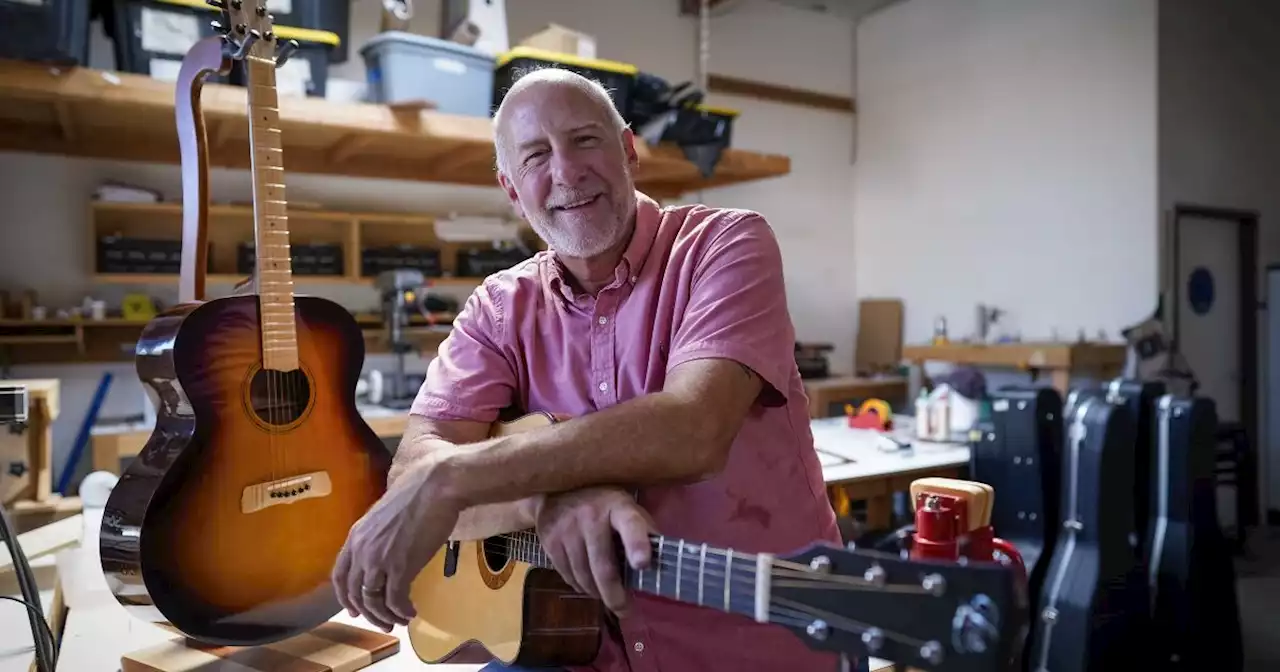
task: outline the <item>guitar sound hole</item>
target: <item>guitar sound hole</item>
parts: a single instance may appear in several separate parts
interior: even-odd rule
[[[487,568],[494,573],[500,573],[507,563],[509,558],[509,550],[506,540],[500,537],[493,537],[485,540],[482,544],[484,561]]]
[[[262,369],[256,372],[250,384],[251,406],[257,418],[264,423],[273,426],[282,426],[290,424],[300,419],[308,406],[311,395],[309,382],[301,368],[286,372]]]

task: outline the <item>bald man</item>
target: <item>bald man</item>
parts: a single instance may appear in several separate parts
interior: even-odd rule
[[[805,393],[794,358],[794,330],[787,306],[779,248],[768,222],[754,211],[696,206],[663,207],[634,187],[638,159],[634,137],[601,85],[564,70],[548,68],[523,76],[509,90],[494,117],[498,180],[514,207],[551,249],[484,280],[461,309],[410,411],[408,429],[398,450],[388,494],[354,527],[334,570],[334,584],[345,608],[388,630],[413,618],[407,586],[447,539],[477,539],[534,527],[556,569],[574,589],[604,601],[608,630],[592,670],[682,671],[837,670],[837,658],[815,652],[782,626],[755,623],[754,552],[790,553],[815,541],[840,542],[811,435]],[[510,411],[550,413],[567,419],[545,428],[490,440],[490,425]],[[637,591],[623,589],[614,533],[630,567],[652,578]],[[675,600],[675,553],[682,552],[683,598]],[[730,587],[713,597],[696,597],[698,586]],[[734,565],[714,548],[733,549]]]

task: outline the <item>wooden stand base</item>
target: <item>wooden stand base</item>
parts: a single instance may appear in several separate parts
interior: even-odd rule
[[[361,669],[399,652],[399,640],[396,636],[335,622],[329,622],[308,633],[274,643],[255,647],[207,646],[181,638],[126,654],[121,659],[121,672],[229,672],[299,670],[310,672],[347,672]]]

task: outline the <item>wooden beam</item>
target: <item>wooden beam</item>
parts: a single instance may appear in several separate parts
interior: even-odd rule
[[[718,74],[708,74],[708,87],[711,92],[748,96],[770,101],[847,113],[854,113],[856,109],[853,98],[829,94]]]

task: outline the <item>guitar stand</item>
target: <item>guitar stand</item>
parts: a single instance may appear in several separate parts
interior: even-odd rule
[[[305,669],[317,672],[330,672],[362,669],[399,652],[400,642],[396,636],[351,625],[331,621],[303,634],[265,645],[243,647],[208,645],[180,636],[164,643],[124,654],[121,658],[121,672],[191,672],[224,669],[274,671],[285,669]]]

